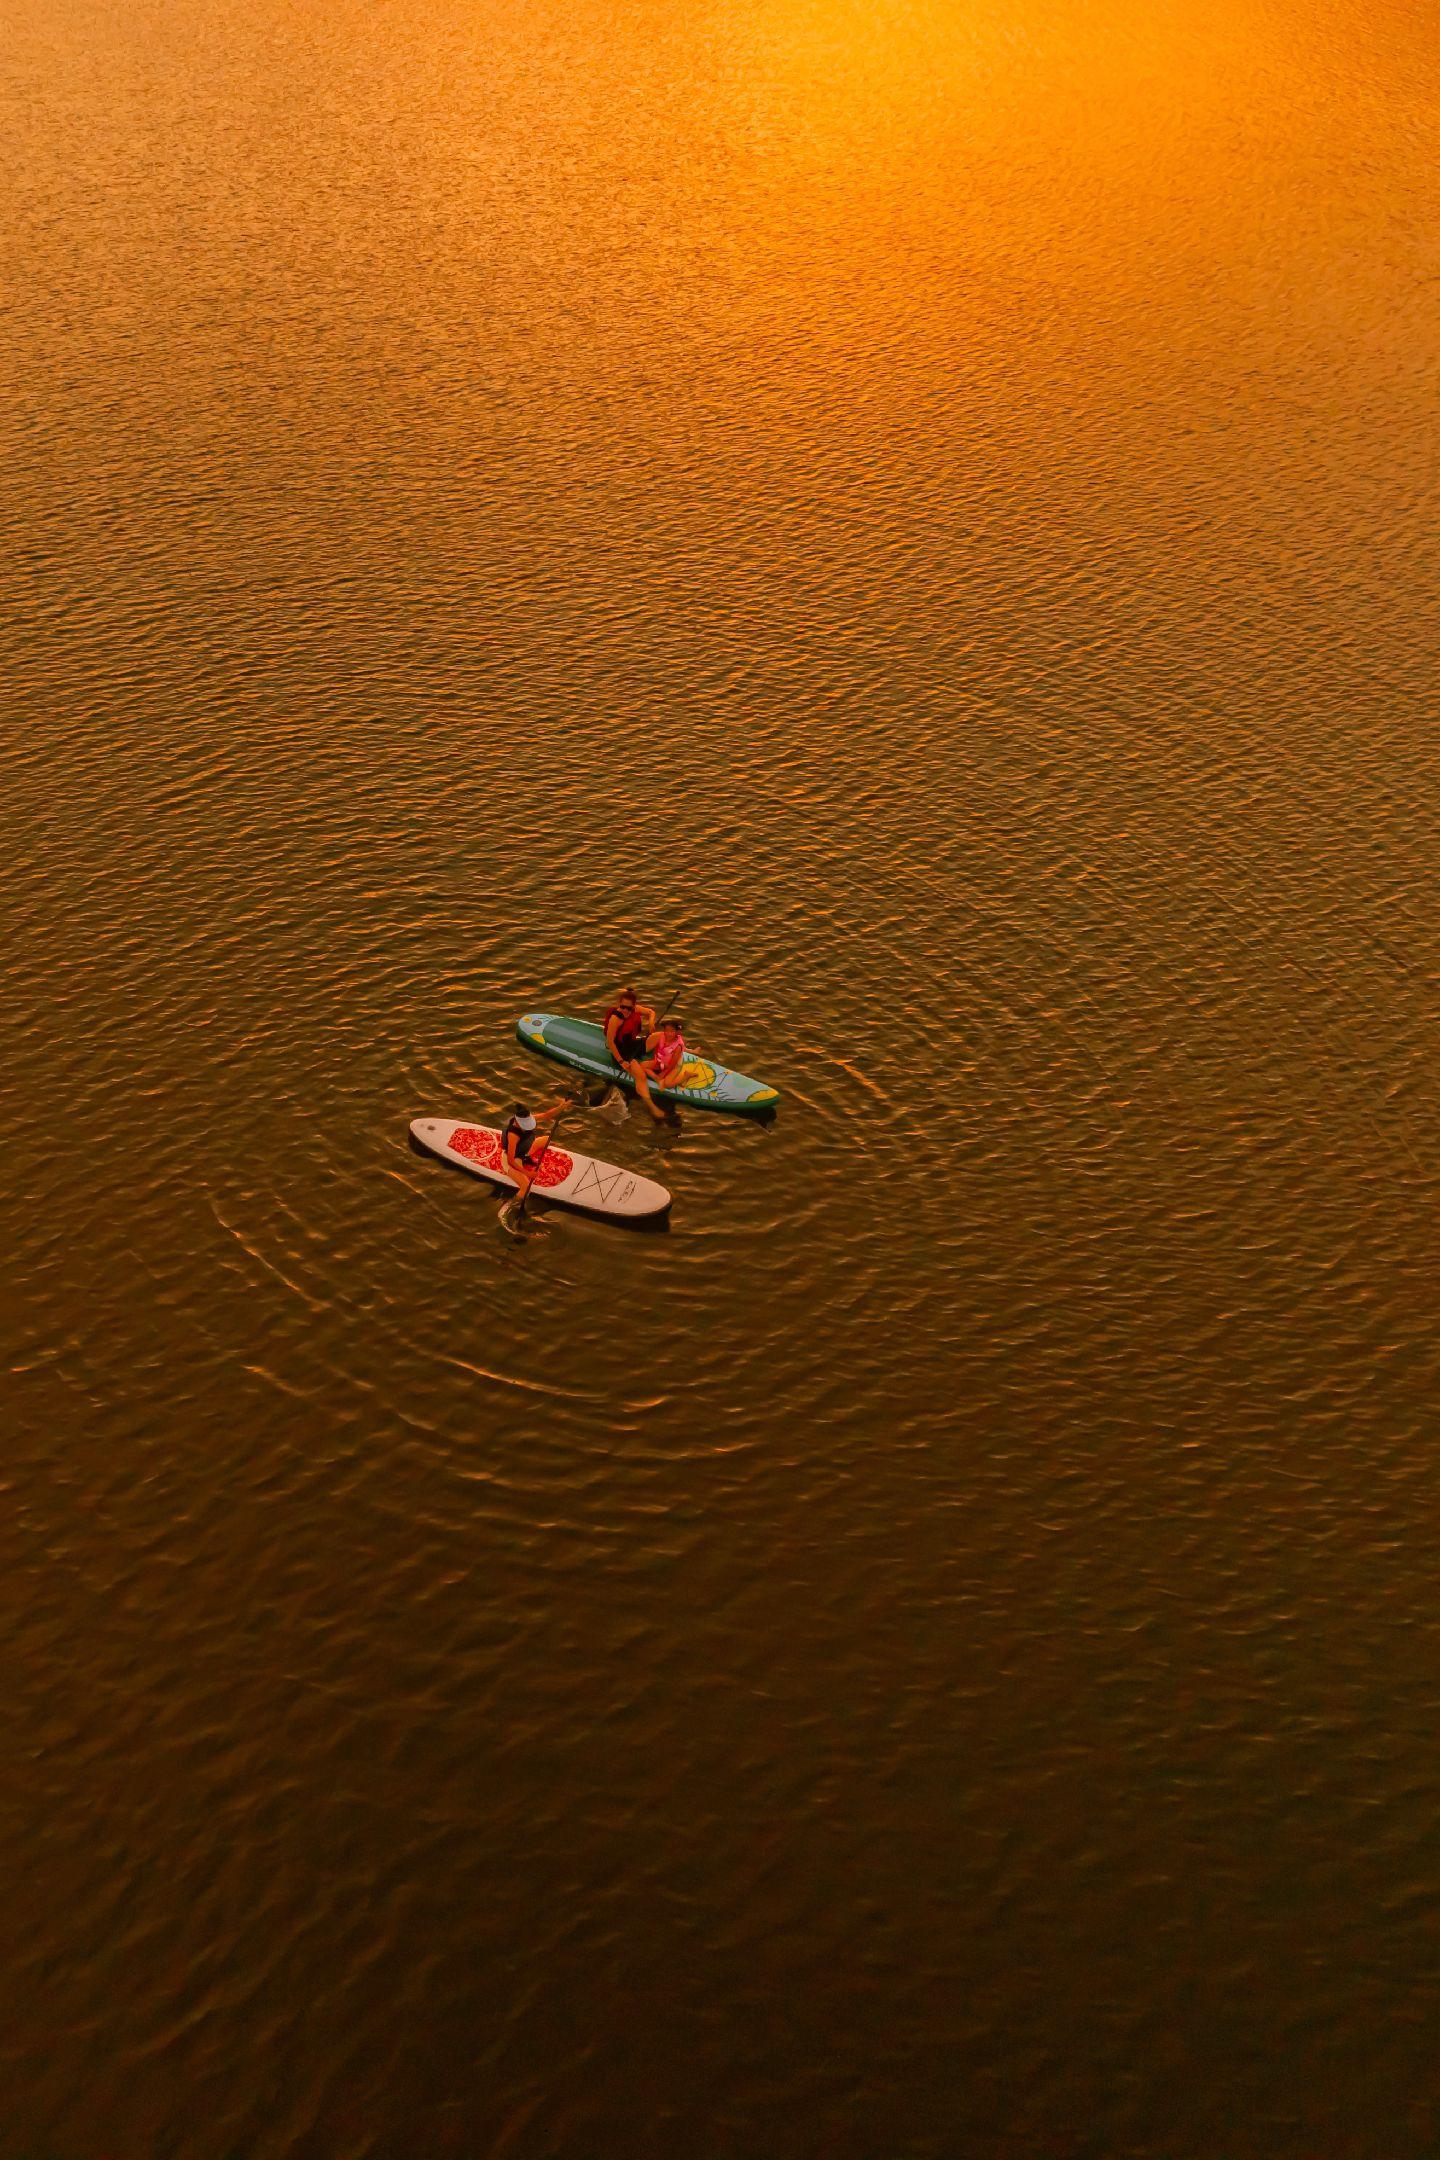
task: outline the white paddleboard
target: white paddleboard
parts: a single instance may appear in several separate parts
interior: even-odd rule
[[[530,1189],[532,1197],[601,1215],[636,1220],[660,1216],[671,1206],[671,1195],[665,1187],[632,1171],[567,1149],[555,1140],[545,1150]],[[503,1165],[501,1131],[463,1121],[423,1118],[412,1122],[409,1130],[416,1141],[442,1159],[512,1191],[517,1183]]]

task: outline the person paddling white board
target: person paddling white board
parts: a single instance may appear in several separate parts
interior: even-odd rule
[[[562,1111],[573,1106],[567,1097],[554,1104],[532,1112],[524,1103],[516,1102],[501,1137],[502,1164],[507,1173],[514,1178],[517,1188],[513,1199],[505,1203],[501,1214],[508,1220],[522,1212],[536,1172],[547,1148],[554,1122]]]

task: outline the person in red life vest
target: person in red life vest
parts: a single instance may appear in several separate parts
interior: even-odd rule
[[[618,1064],[628,1066],[634,1060],[644,1056],[648,1035],[656,1025],[656,1015],[653,1008],[639,1004],[634,986],[626,986],[605,1013],[604,1023],[607,1046]]]
[[[652,1116],[660,1123],[664,1120],[665,1110],[654,1102],[650,1089],[651,1081],[661,1086],[673,1086],[686,1056],[681,1020],[672,1016],[663,1020],[647,1038],[644,1055],[629,1062],[629,1068],[641,1097]]]

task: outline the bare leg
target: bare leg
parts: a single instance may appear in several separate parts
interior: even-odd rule
[[[517,1216],[533,1182],[533,1173],[518,1162],[507,1158],[505,1168],[515,1180],[516,1186],[515,1192],[503,1203],[501,1213],[508,1222]]]
[[[619,1067],[624,1068],[626,1061],[622,1051],[607,1035],[606,1046],[607,1053],[611,1058],[614,1064]]]
[[[657,1122],[664,1122],[665,1111],[655,1103],[650,1091],[649,1081],[653,1070],[648,1064],[635,1063],[630,1069],[635,1079],[637,1090],[647,1109]]]

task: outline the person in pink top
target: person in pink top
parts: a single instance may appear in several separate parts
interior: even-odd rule
[[[664,1109],[654,1102],[650,1089],[651,1081],[661,1086],[672,1085],[686,1055],[681,1024],[679,1018],[667,1017],[647,1039],[644,1056],[628,1062],[628,1069],[634,1078],[638,1093],[653,1117],[661,1123],[664,1119]]]

